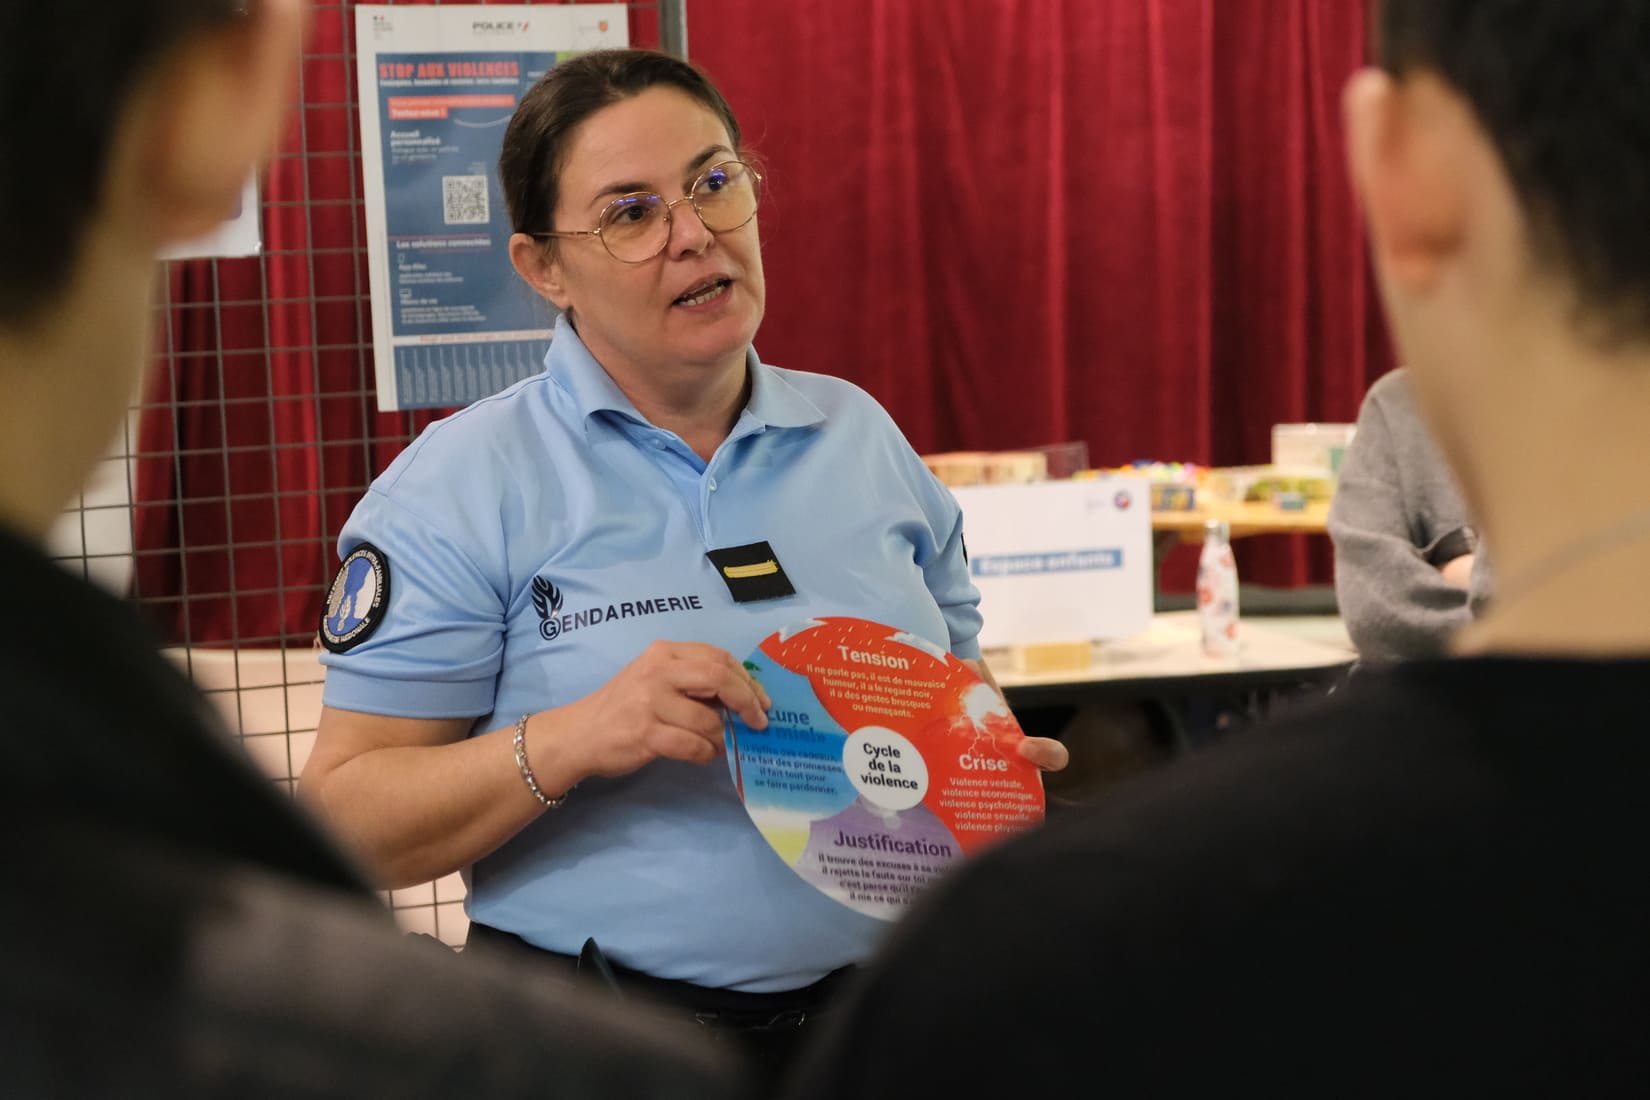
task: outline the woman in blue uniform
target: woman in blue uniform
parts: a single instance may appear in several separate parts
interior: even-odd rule
[[[561,311],[544,372],[430,427],[371,487],[340,537],[342,615],[326,618],[326,705],[303,787],[391,887],[469,869],[472,942],[507,937],[569,959],[593,936],[622,978],[751,1038],[777,1063],[842,970],[866,957],[882,925],[819,894],[777,859],[747,818],[721,762],[722,707],[763,728],[769,701],[740,661],[770,632],[820,616],[857,614],[907,630],[978,664],[978,594],[967,576],[959,510],[873,398],[842,380],[763,365],[751,346],[766,300],[757,218],[763,184],[725,99],[694,67],[660,53],[624,50],[587,54],[556,66],[520,103],[505,137],[499,173],[515,229],[510,257],[524,281]],[[754,592],[730,579],[720,567],[758,559],[779,565]],[[1030,738],[1022,751],[1041,767],[1064,766],[1059,743]]]

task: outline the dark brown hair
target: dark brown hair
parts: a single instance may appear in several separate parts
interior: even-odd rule
[[[1638,0],[1384,0],[1377,13],[1378,63],[1400,78],[1414,71],[1434,72],[1466,99],[1495,146],[1530,221],[1537,257],[1570,277],[1587,311],[1617,335],[1650,336],[1650,5]]]
[[[651,50],[615,49],[590,52],[556,64],[523,98],[506,128],[499,163],[499,180],[513,228],[516,232],[536,233],[554,229],[549,223],[559,198],[559,176],[568,155],[574,131],[585,120],[603,108],[657,86],[677,88],[716,114],[727,130],[736,153],[740,150],[741,129],[725,98],[698,68],[669,54]]]
[[[249,5],[245,0],[0,0],[0,324],[26,323],[63,292],[75,268],[93,215],[101,206],[115,130],[127,99],[145,74],[192,33],[244,14]]]

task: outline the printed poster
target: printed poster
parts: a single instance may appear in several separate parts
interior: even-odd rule
[[[928,882],[952,864],[1044,819],[1045,800],[1039,771],[1016,752],[1025,736],[998,693],[957,657],[925,639],[859,618],[832,617],[807,621],[767,637],[746,660],[746,667],[771,697],[768,728],[757,732],[732,715],[727,722],[728,761],[737,790],[752,820],[786,864],[818,890],[860,913],[895,920]]]
[[[380,410],[464,406],[540,371],[554,324],[553,309],[518,278],[509,261],[510,225],[495,170],[504,130],[519,100],[558,60],[590,49],[628,46],[627,13],[624,4],[568,5],[356,6],[356,23],[372,332]]]

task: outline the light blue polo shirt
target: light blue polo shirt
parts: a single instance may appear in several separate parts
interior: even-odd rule
[[[561,319],[543,373],[430,426],[372,486],[341,532],[340,556],[370,542],[388,563],[390,584],[383,621],[348,652],[326,654],[325,704],[335,708],[402,717],[475,717],[478,732],[510,725],[522,714],[568,704],[594,691],[656,639],[706,642],[743,659],[770,633],[813,617],[853,614],[912,631],[965,657],[978,657],[978,597],[964,563],[960,510],[874,399],[845,380],[766,366],[749,351],[750,403],[707,465],[674,434],[647,423]],[[659,760],[622,779],[586,779],[559,810],[548,812],[470,871],[470,917],[566,955],[594,936],[614,962],[663,978],[756,992],[797,988],[867,956],[883,926],[819,894],[785,865],[746,817],[722,760],[703,766]],[[759,603],[736,604],[706,551],[768,541],[797,594]]]

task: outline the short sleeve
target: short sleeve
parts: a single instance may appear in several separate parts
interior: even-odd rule
[[[978,637],[984,621],[979,609],[980,591],[971,581],[964,538],[962,509],[948,489],[930,471],[889,418],[888,425],[898,435],[898,461],[923,514],[929,531],[928,545],[919,553],[918,565],[922,568],[926,587],[944,617],[949,634],[949,649],[961,659],[980,659],[981,653]]]
[[[464,545],[375,486],[358,505],[340,534],[339,553],[344,558],[363,543],[372,545],[387,570],[388,597],[375,628],[347,648],[321,656],[328,671],[322,701],[330,707],[395,717],[432,718],[477,717],[491,712],[503,650],[505,601],[476,545]]]
[[[979,610],[980,594],[970,578],[964,541],[962,511],[948,491],[935,479],[932,489],[943,497],[942,514],[944,525],[935,529],[938,549],[932,560],[924,566],[925,583],[944,616],[950,636],[951,650],[962,659],[978,659],[982,655],[978,637],[984,620]]]

